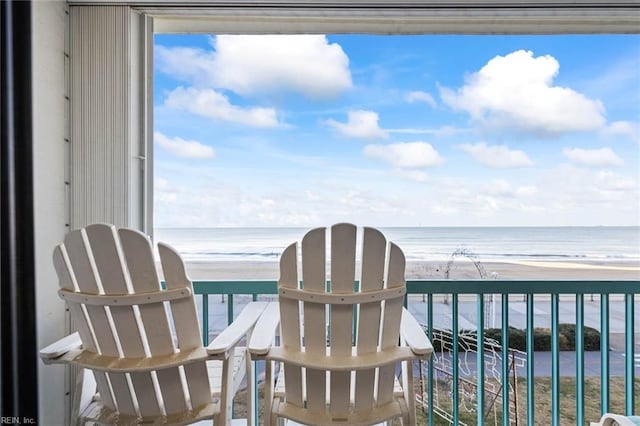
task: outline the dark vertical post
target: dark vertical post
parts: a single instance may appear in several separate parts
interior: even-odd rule
[[[27,1],[10,1],[0,1],[1,15],[1,85],[2,125],[0,153],[1,221],[1,282],[0,297],[1,383],[0,416],[18,417],[22,424],[36,422],[38,411],[37,360],[34,253],[32,128],[31,3]]]

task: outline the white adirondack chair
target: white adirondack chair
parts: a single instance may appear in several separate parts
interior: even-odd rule
[[[265,425],[274,424],[278,418],[312,425],[369,425],[400,417],[405,425],[416,425],[415,412],[412,360],[429,357],[433,349],[423,330],[403,306],[405,292],[405,258],[399,247],[392,243],[388,244],[384,236],[374,228],[364,228],[361,255],[361,271],[358,289],[354,289],[356,274],[356,226],[349,224],[336,224],[330,230],[330,276],[327,282],[325,257],[327,252],[325,227],[311,230],[303,238],[301,246],[301,265],[302,281],[298,280],[298,259],[297,242],[286,248],[280,260],[279,303],[269,305],[259,320],[249,345],[253,359],[266,359]],[[274,362],[282,362],[277,383],[274,388]],[[274,338],[279,322],[281,330],[281,346],[274,346]],[[398,362],[402,367],[401,382],[395,372]]]
[[[640,426],[640,416],[625,416],[611,413],[607,413],[602,416],[599,422],[594,423],[594,422],[589,423],[592,426]]]
[[[72,411],[73,423],[95,422],[99,424],[187,424],[206,419],[213,419],[216,425],[231,425],[232,399],[246,371],[252,385],[252,363],[245,348],[236,347],[243,337],[248,338],[257,319],[268,304],[257,301],[248,305],[233,324],[223,331],[207,348],[203,347],[191,283],[186,274],[184,265],[178,253],[164,243],[158,245],[167,290],[161,288],[154,261],[150,240],[144,234],[128,229],[116,229],[111,225],[97,224],[69,233],[63,243],[55,248],[53,258],[60,285],[59,295],[66,301],[77,332],[43,349],[39,354],[44,362],[70,364],[78,366],[78,378]],[[253,424],[253,392],[248,392],[248,423]]]

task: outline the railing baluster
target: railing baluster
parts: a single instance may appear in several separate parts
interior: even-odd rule
[[[227,317],[228,325],[232,323],[233,322],[234,314],[234,306],[233,308],[234,302],[234,294],[227,294],[227,301],[228,299],[227,308]]]
[[[432,359],[428,363],[428,411],[427,415],[428,419],[428,425],[432,426],[434,422],[433,395],[433,363]],[[428,332],[427,332],[429,340],[433,343],[433,294],[429,293],[427,297],[428,304],[427,321]]]
[[[629,416],[633,415],[635,399],[634,392],[634,363],[635,331],[634,294],[625,294],[625,373],[625,414]]]
[[[457,425],[459,421],[459,385],[458,387],[459,380],[458,337],[458,294],[454,293],[452,296],[452,349],[453,353],[452,364],[453,365],[452,398],[453,424]]]
[[[534,347],[534,294],[526,294],[526,323],[527,373],[527,425],[535,425],[535,394]]]
[[[477,325],[476,329],[477,349],[477,358],[476,362],[477,366],[477,426],[484,426],[484,388],[485,384],[484,379],[484,294],[477,294]]]
[[[600,342],[601,368],[601,383],[600,387],[601,401],[601,415],[603,415],[609,411],[609,397],[610,393],[609,380],[609,302],[609,294],[600,294],[600,303],[601,307],[600,312],[601,329]]]
[[[203,317],[202,322],[203,345],[206,346],[209,344],[209,340],[208,331],[209,327],[208,322],[208,311],[209,294],[202,294],[202,313]]]
[[[576,294],[576,321],[575,342],[576,364],[576,416],[577,424],[581,425],[585,424],[584,411],[584,326],[584,298],[583,294]]]
[[[560,379],[559,374],[559,341],[558,337],[559,327],[559,296],[556,292],[551,295],[551,339],[552,361],[552,412],[551,414],[553,426],[560,426],[560,422],[559,383]]]
[[[502,379],[502,426],[509,426],[510,422],[509,417],[510,410],[509,403],[509,336],[508,328],[509,324],[508,299],[508,293],[502,293],[501,296],[502,322],[501,345],[502,363],[501,367]]]

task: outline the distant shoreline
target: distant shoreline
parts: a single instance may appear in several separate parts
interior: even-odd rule
[[[479,262],[479,268],[467,259],[454,261],[450,268],[449,277],[455,279],[476,279],[481,278],[478,269],[483,270],[486,274],[485,278],[490,279],[516,280],[520,279],[561,280],[640,280],[640,261],[532,261],[524,260]],[[192,280],[277,280],[279,275],[278,263],[274,261],[243,261],[224,261],[186,262],[186,269],[189,276]],[[406,279],[444,279],[447,260],[441,261],[407,261],[406,272]]]

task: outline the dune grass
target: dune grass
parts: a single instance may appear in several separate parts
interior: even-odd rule
[[[540,377],[535,379],[535,425],[550,425],[551,417],[551,377]],[[560,380],[560,425],[576,425],[575,378],[563,376]],[[584,385],[584,395],[585,418],[587,422],[599,420],[600,416],[600,377],[586,377]],[[624,413],[625,402],[624,377],[611,377],[610,382],[610,412]],[[518,425],[527,425],[527,392],[525,379],[519,379],[518,386]],[[236,396],[234,406],[234,416],[239,418],[246,417],[246,391],[242,390]],[[495,410],[491,410],[485,419],[485,425],[501,424],[501,403],[497,400]],[[470,425],[477,425],[476,414],[461,410],[459,415],[460,422]],[[439,407],[451,412],[451,398],[444,392],[439,392]],[[634,390],[636,396],[635,413],[640,412],[640,379],[635,379]],[[427,420],[426,414],[421,408],[417,408],[417,425],[427,425]],[[261,420],[263,415],[263,384],[259,384],[259,410]],[[434,425],[446,425],[451,424],[434,414]],[[399,421],[393,424],[400,425]],[[512,420],[511,424],[517,424]]]

